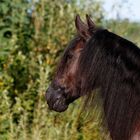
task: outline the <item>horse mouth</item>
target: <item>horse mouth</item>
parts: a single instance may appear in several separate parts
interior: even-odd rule
[[[57,112],[64,112],[66,109],[67,111],[68,105],[64,104],[62,105],[63,104],[59,105],[60,104],[56,102],[53,106],[53,110]]]
[[[49,109],[53,110],[57,112],[64,112],[66,109],[67,111],[68,105],[61,101],[62,100],[57,100],[55,103],[50,105],[48,104],[49,105]]]
[[[60,98],[54,98],[53,96],[49,96],[49,94],[46,94],[46,98],[48,106],[50,110],[53,110],[57,112],[64,112],[66,109],[67,111],[68,105],[66,102],[66,99],[60,96]]]

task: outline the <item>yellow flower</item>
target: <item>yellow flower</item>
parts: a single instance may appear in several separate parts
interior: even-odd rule
[[[7,67],[7,64],[3,64],[3,66],[6,70]]]
[[[4,84],[1,80],[0,83],[1,88]]]

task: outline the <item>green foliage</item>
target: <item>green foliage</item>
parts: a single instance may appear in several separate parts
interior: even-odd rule
[[[0,109],[0,140],[63,140],[61,139],[68,140],[103,140],[103,131],[100,125],[100,121],[95,118],[89,122],[80,115],[82,107],[80,100],[72,104],[66,112],[60,114],[49,110],[46,104],[44,96],[46,90],[52,77],[54,71],[57,63],[62,53],[68,42],[73,36],[75,32],[74,22],[75,15],[78,13],[83,16],[87,13],[91,14],[94,18],[95,22],[98,24],[104,25],[120,34],[125,36],[131,39],[135,39],[136,43],[140,43],[138,39],[138,33],[137,29],[139,25],[135,23],[131,24],[127,21],[118,22],[114,21],[108,22],[110,23],[105,22],[102,10],[101,3],[95,0],[91,1],[67,0],[60,0],[59,2],[56,0],[51,1],[47,0],[6,0],[0,1],[0,80],[0,102],[1,100]],[[118,23],[119,25],[122,30],[117,30]],[[132,35],[132,38],[129,36]]]

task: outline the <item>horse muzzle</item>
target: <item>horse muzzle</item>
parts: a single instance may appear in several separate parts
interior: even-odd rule
[[[66,99],[60,91],[56,90],[52,87],[50,86],[47,91],[45,95],[47,102],[47,103],[49,107],[49,109],[59,112],[63,112],[64,111],[68,108],[68,103],[67,105]]]

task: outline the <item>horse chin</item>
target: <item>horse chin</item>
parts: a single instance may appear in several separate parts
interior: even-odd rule
[[[63,111],[67,110],[68,106],[69,105],[65,103],[64,100],[58,100],[53,103],[54,104],[49,105],[49,107],[50,109],[55,111],[58,112],[65,112]]]
[[[67,110],[68,106],[69,105],[64,105],[66,106],[54,107],[53,106],[53,110],[57,112],[63,112]]]
[[[58,101],[55,103],[54,104],[52,107],[52,111],[53,110],[57,112],[63,112],[67,110],[68,106],[67,104],[62,103]]]

